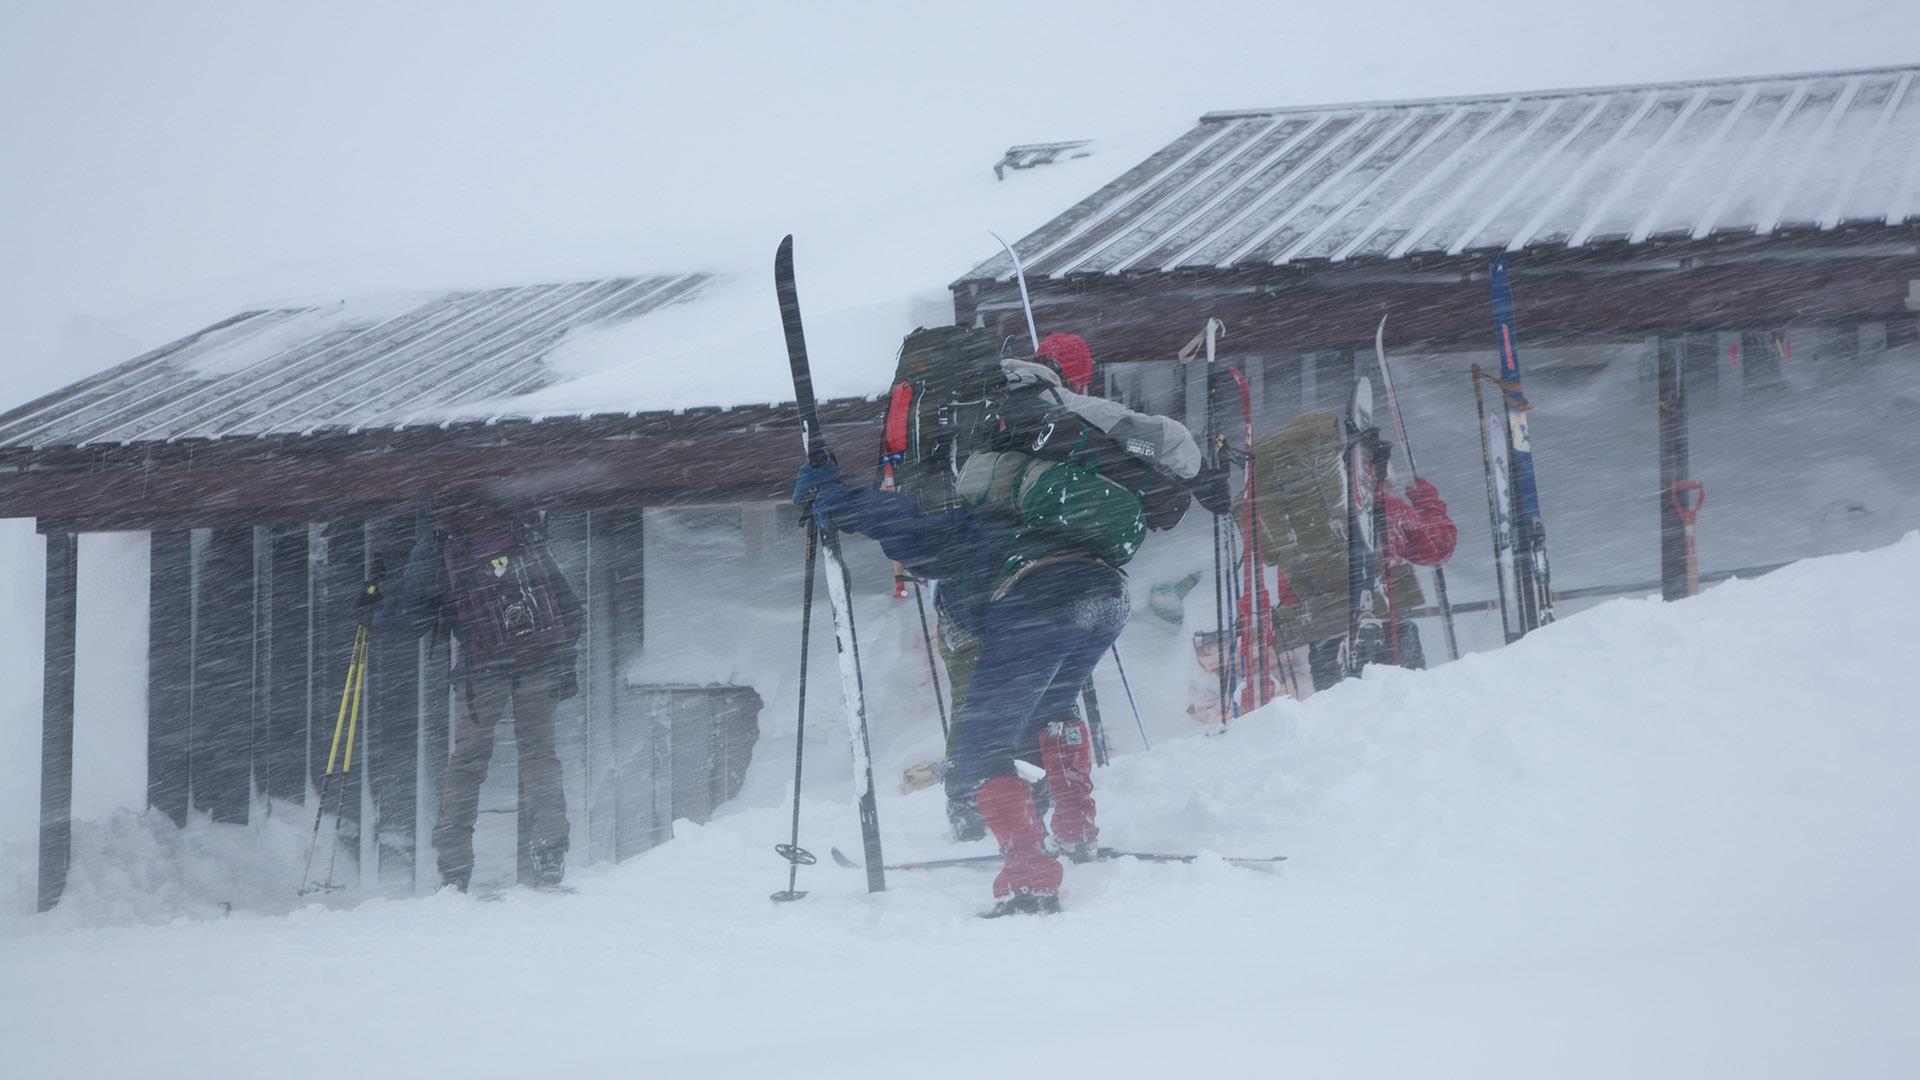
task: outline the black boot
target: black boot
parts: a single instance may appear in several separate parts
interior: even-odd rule
[[[999,901],[988,911],[981,913],[980,918],[997,918],[1015,915],[1046,915],[1059,913],[1061,909],[1057,894],[1018,893]]]
[[[947,809],[951,837],[956,842],[967,842],[980,840],[986,836],[987,828],[972,795],[956,796],[949,794]]]

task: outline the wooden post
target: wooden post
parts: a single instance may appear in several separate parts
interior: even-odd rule
[[[646,719],[635,715],[633,699],[625,684],[624,669],[639,657],[644,640],[644,510],[610,509],[590,514],[588,574],[582,592],[588,611],[588,632],[581,642],[587,653],[581,696],[587,698],[588,756],[588,856],[592,862],[624,859],[655,844],[657,831],[649,816],[633,810],[643,796],[634,786],[651,773],[635,765],[645,759],[643,742]]]
[[[184,827],[188,818],[190,777],[193,619],[191,533],[183,529],[150,533],[150,593],[147,712],[148,726],[148,805],[165,814],[178,826]]]
[[[71,805],[72,801],[77,617],[77,533],[50,530],[46,535],[46,576],[42,762],[38,886],[38,911],[45,912],[54,908],[64,891],[71,857]]]
[[[1658,399],[1659,483],[1656,495],[1659,505],[1662,597],[1670,602],[1687,596],[1687,558],[1685,528],[1670,496],[1675,482],[1689,478],[1687,411],[1684,371],[1687,341],[1684,336],[1663,336],[1658,343]]]
[[[252,796],[254,637],[254,539],[252,527],[212,529],[205,546],[196,580],[196,630],[193,646],[190,768],[192,808],[208,812],[215,822],[247,824]]]
[[[404,886],[409,895],[414,886],[417,808],[417,765],[421,716],[419,638],[400,639],[373,637],[370,643],[367,710],[361,735],[367,750],[368,781],[373,795],[377,874],[382,883]],[[413,520],[411,516],[369,523],[368,548],[389,583],[397,580],[406,563],[414,538]]]
[[[261,615],[266,631],[262,647],[257,700],[264,710],[264,769],[256,778],[267,798],[303,803],[307,788],[306,748],[309,722],[310,598],[308,526],[274,526],[266,535],[265,569],[259,592],[269,605]]]
[[[321,721],[309,725],[308,768],[316,794],[322,782],[355,638],[354,599],[366,577],[364,531],[360,522],[326,524],[315,539],[318,558],[311,568],[314,637],[311,713]],[[335,781],[336,790],[323,812],[339,814],[338,841],[348,859],[358,866],[362,780],[366,773],[366,755],[362,743],[355,747],[353,770]],[[360,737],[364,740],[366,717],[362,716]]]

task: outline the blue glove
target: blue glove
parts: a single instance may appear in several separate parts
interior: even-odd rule
[[[810,504],[812,514],[819,528],[826,529],[831,527],[831,515],[833,507],[847,490],[839,481],[837,462],[830,458],[820,466],[803,465],[796,475],[792,498],[795,503],[804,507]]]

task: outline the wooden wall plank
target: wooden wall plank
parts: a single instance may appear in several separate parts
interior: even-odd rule
[[[168,816],[177,826],[184,826],[188,817],[190,780],[193,601],[192,594],[191,533],[183,529],[150,533],[150,591],[147,710],[148,746],[148,805]]]
[[[306,748],[309,736],[310,616],[308,526],[273,526],[266,535],[266,585],[260,591],[270,603],[263,620],[266,625],[262,673],[264,769],[259,778],[266,796],[275,799],[304,802],[308,784]]]
[[[1690,335],[1676,335],[1661,338],[1658,349],[1658,415],[1659,507],[1662,597],[1670,601],[1684,598],[1687,594],[1685,531],[1669,493],[1674,483],[1689,478],[1688,409],[1686,377],[1690,350],[1694,343]]]
[[[353,649],[356,624],[353,603],[366,578],[365,533],[360,522],[332,522],[317,530],[317,559],[311,570],[314,633],[310,707],[315,720],[308,731],[308,767],[316,792],[322,783]],[[335,781],[336,791],[323,812],[339,814],[340,857],[350,860],[358,859],[361,810],[361,781],[365,774],[364,755],[357,748],[352,771]]]
[[[397,639],[375,636],[371,638],[367,713],[364,731],[367,749],[367,778],[373,795],[377,872],[383,884],[412,892],[415,869],[417,810],[417,777],[421,700],[418,638]],[[395,581],[404,567],[414,538],[414,521],[410,519],[391,518],[369,523],[367,539],[376,566],[386,581]]]
[[[78,544],[77,533],[51,532],[46,536],[45,633],[38,881],[38,911],[46,912],[56,905],[64,891],[71,857],[71,813],[73,778]]]
[[[197,596],[192,689],[191,797],[194,810],[209,813],[215,822],[246,824],[251,802],[253,735],[252,729],[254,541],[251,527],[212,530],[201,554],[195,585]]]

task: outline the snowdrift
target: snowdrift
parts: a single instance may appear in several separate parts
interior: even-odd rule
[[[348,1061],[365,1075],[626,1075],[688,1068],[702,1076],[978,1076],[989,1070],[1056,1076],[1164,1076],[1175,1070],[1237,1076],[1898,1076],[1920,1071],[1920,871],[1911,855],[1920,809],[1920,731],[1904,680],[1920,635],[1920,534],[1878,551],[1813,560],[1677,604],[1616,600],[1511,645],[1424,673],[1379,670],[1306,702],[1271,705],[1217,738],[1196,734],[1119,758],[1098,776],[1105,839],[1125,846],[1291,857],[1274,873],[1201,862],[1069,867],[1060,917],[982,923],[990,876],[976,869],[894,873],[887,894],[867,896],[862,875],[826,864],[801,871],[802,903],[768,903],[787,875],[770,846],[786,834],[783,808],[747,807],[617,868],[577,875],[577,896],[510,893],[498,904],[458,896],[117,928],[113,892],[146,887],[137,867],[85,866],[141,846],[82,828],[76,893],[50,917],[9,919],[0,976],[0,1042],[18,1075],[330,1074]],[[937,791],[881,800],[889,859],[950,855]],[[851,806],[809,786],[802,842],[858,850]]]

